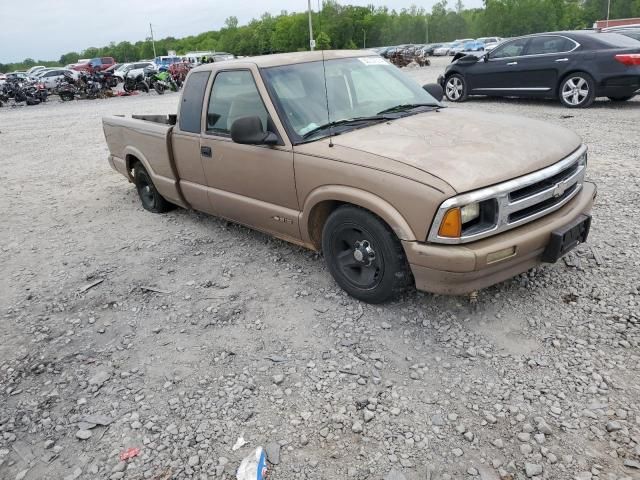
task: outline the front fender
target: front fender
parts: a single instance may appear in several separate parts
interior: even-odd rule
[[[384,220],[395,233],[400,240],[415,241],[416,237],[408,222],[396,208],[384,199],[367,191],[352,187],[337,185],[325,185],[316,188],[307,195],[299,219],[302,239],[305,243],[313,244],[310,222],[314,208],[324,202],[336,202],[347,203],[362,207],[374,213]]]

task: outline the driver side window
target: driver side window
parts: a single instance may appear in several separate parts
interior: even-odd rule
[[[500,46],[493,50],[490,55],[490,59],[496,59],[516,57],[521,56],[524,52],[529,39],[525,38],[511,41]]]
[[[259,93],[251,72],[247,70],[238,70],[236,71],[224,71],[217,74],[212,87],[207,113],[207,132],[217,134],[228,135],[232,125],[237,119],[248,116],[257,116],[261,119],[263,130],[267,130],[268,113]]]

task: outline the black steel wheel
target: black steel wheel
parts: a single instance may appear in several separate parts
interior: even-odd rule
[[[402,246],[393,232],[380,218],[361,208],[349,205],[345,205],[332,212],[326,222],[323,230],[322,247],[329,271],[340,286],[353,297],[368,303],[381,303],[400,293],[410,282],[411,276]]]
[[[137,191],[141,200],[143,207],[147,210],[154,213],[163,213],[172,209],[175,206],[161,196],[155,187],[148,173],[141,163],[137,163],[134,168],[134,179]]]

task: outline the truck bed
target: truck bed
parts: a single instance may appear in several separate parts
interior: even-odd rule
[[[150,175],[154,184],[161,195],[171,202],[182,206],[186,205],[180,191],[178,183],[179,179],[173,158],[171,139],[171,133],[176,120],[176,115],[134,115],[133,117],[111,116],[103,118],[103,128],[110,154],[109,161],[112,167],[133,182],[132,169],[136,161],[140,162]]]

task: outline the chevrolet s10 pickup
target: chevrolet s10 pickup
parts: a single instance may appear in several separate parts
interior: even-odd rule
[[[552,124],[524,118],[442,106],[442,90],[420,85],[370,51],[316,51],[262,56],[203,65],[192,70],[186,79],[177,114],[162,116],[104,117],[103,124],[111,166],[135,185],[145,210],[161,213],[177,205],[219,216],[323,253],[329,271],[339,285],[355,298],[372,303],[384,302],[412,283],[420,290],[444,294],[465,294],[501,282],[545,262],[554,262],[587,238],[596,187],[585,180],[587,149],[576,134]]]

